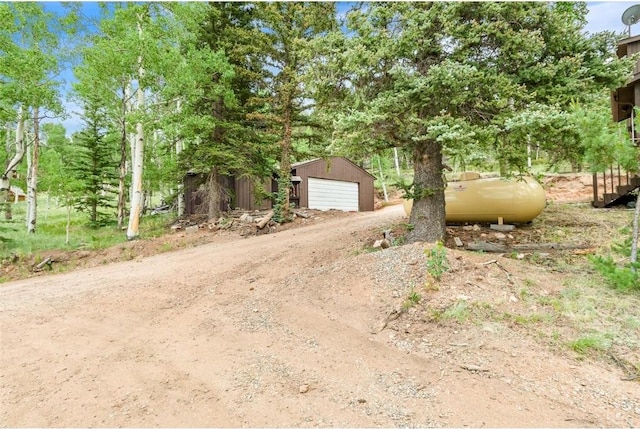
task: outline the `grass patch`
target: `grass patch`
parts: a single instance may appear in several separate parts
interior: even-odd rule
[[[409,294],[403,304],[403,307],[406,309],[410,308],[420,303],[420,302],[422,298],[420,294],[412,288]]]
[[[471,313],[469,308],[469,304],[465,301],[457,301],[456,303],[446,308],[441,310],[437,309],[432,310],[429,316],[430,320],[435,322],[439,322],[454,321],[458,323],[464,323],[470,319]]]
[[[586,355],[595,352],[602,352],[608,350],[610,347],[610,340],[609,340],[598,334],[588,335],[580,337],[574,340],[567,343],[567,346],[572,350],[580,355]]]
[[[79,213],[72,213],[69,222],[69,240],[66,239],[68,222],[66,208],[49,206],[46,210],[46,216],[39,210],[36,230],[34,234],[27,233],[25,222],[26,210],[26,202],[20,202],[12,206],[13,220],[7,221],[0,221],[0,258],[4,259],[32,255],[52,250],[76,250],[80,249],[93,250],[102,249],[127,241],[126,231],[118,229],[115,222],[98,228],[89,226],[86,215]],[[172,218],[171,214],[142,217],[140,223],[140,236],[146,238],[156,237],[166,233],[166,227]]]
[[[525,314],[521,314],[503,313],[504,320],[510,321],[513,323],[524,327],[539,324],[549,324],[555,320],[554,316],[550,314],[537,313]]]

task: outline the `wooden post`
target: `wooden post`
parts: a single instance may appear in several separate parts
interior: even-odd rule
[[[611,187],[611,194],[614,194],[614,179],[613,168],[611,164],[610,169],[610,179]]]

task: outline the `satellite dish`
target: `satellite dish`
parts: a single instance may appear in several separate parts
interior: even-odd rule
[[[628,35],[631,35],[630,27],[640,21],[640,4],[638,4],[630,7],[623,12],[622,17],[622,21],[628,28]]]

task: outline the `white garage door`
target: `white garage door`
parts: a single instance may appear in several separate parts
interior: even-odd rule
[[[359,203],[359,188],[358,183],[314,178],[308,178],[308,204],[310,209],[326,210],[335,209],[346,211],[358,211]]]

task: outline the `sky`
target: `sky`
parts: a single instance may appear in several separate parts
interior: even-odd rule
[[[590,33],[602,31],[610,31],[621,32],[626,30],[626,26],[622,22],[621,18],[623,13],[627,8],[640,3],[640,2],[612,1],[604,1],[600,2],[587,2],[589,12],[587,16],[588,23],[584,29]],[[631,27],[631,36],[640,35],[640,23]]]
[[[601,1],[597,2],[587,2],[588,11],[587,20],[588,22],[584,30],[591,34],[602,31],[613,31],[619,33],[626,31],[627,27],[622,22],[621,18],[624,11],[634,5],[640,5],[640,1],[635,2],[621,1]],[[67,101],[66,106],[69,112],[72,116],[62,122],[70,135],[81,127],[81,122],[76,114],[72,113],[78,110],[78,107]],[[631,26],[630,30],[631,36],[635,36],[640,35],[640,23]],[[56,9],[57,3],[49,3],[47,8]],[[344,9],[344,5],[338,9]]]

